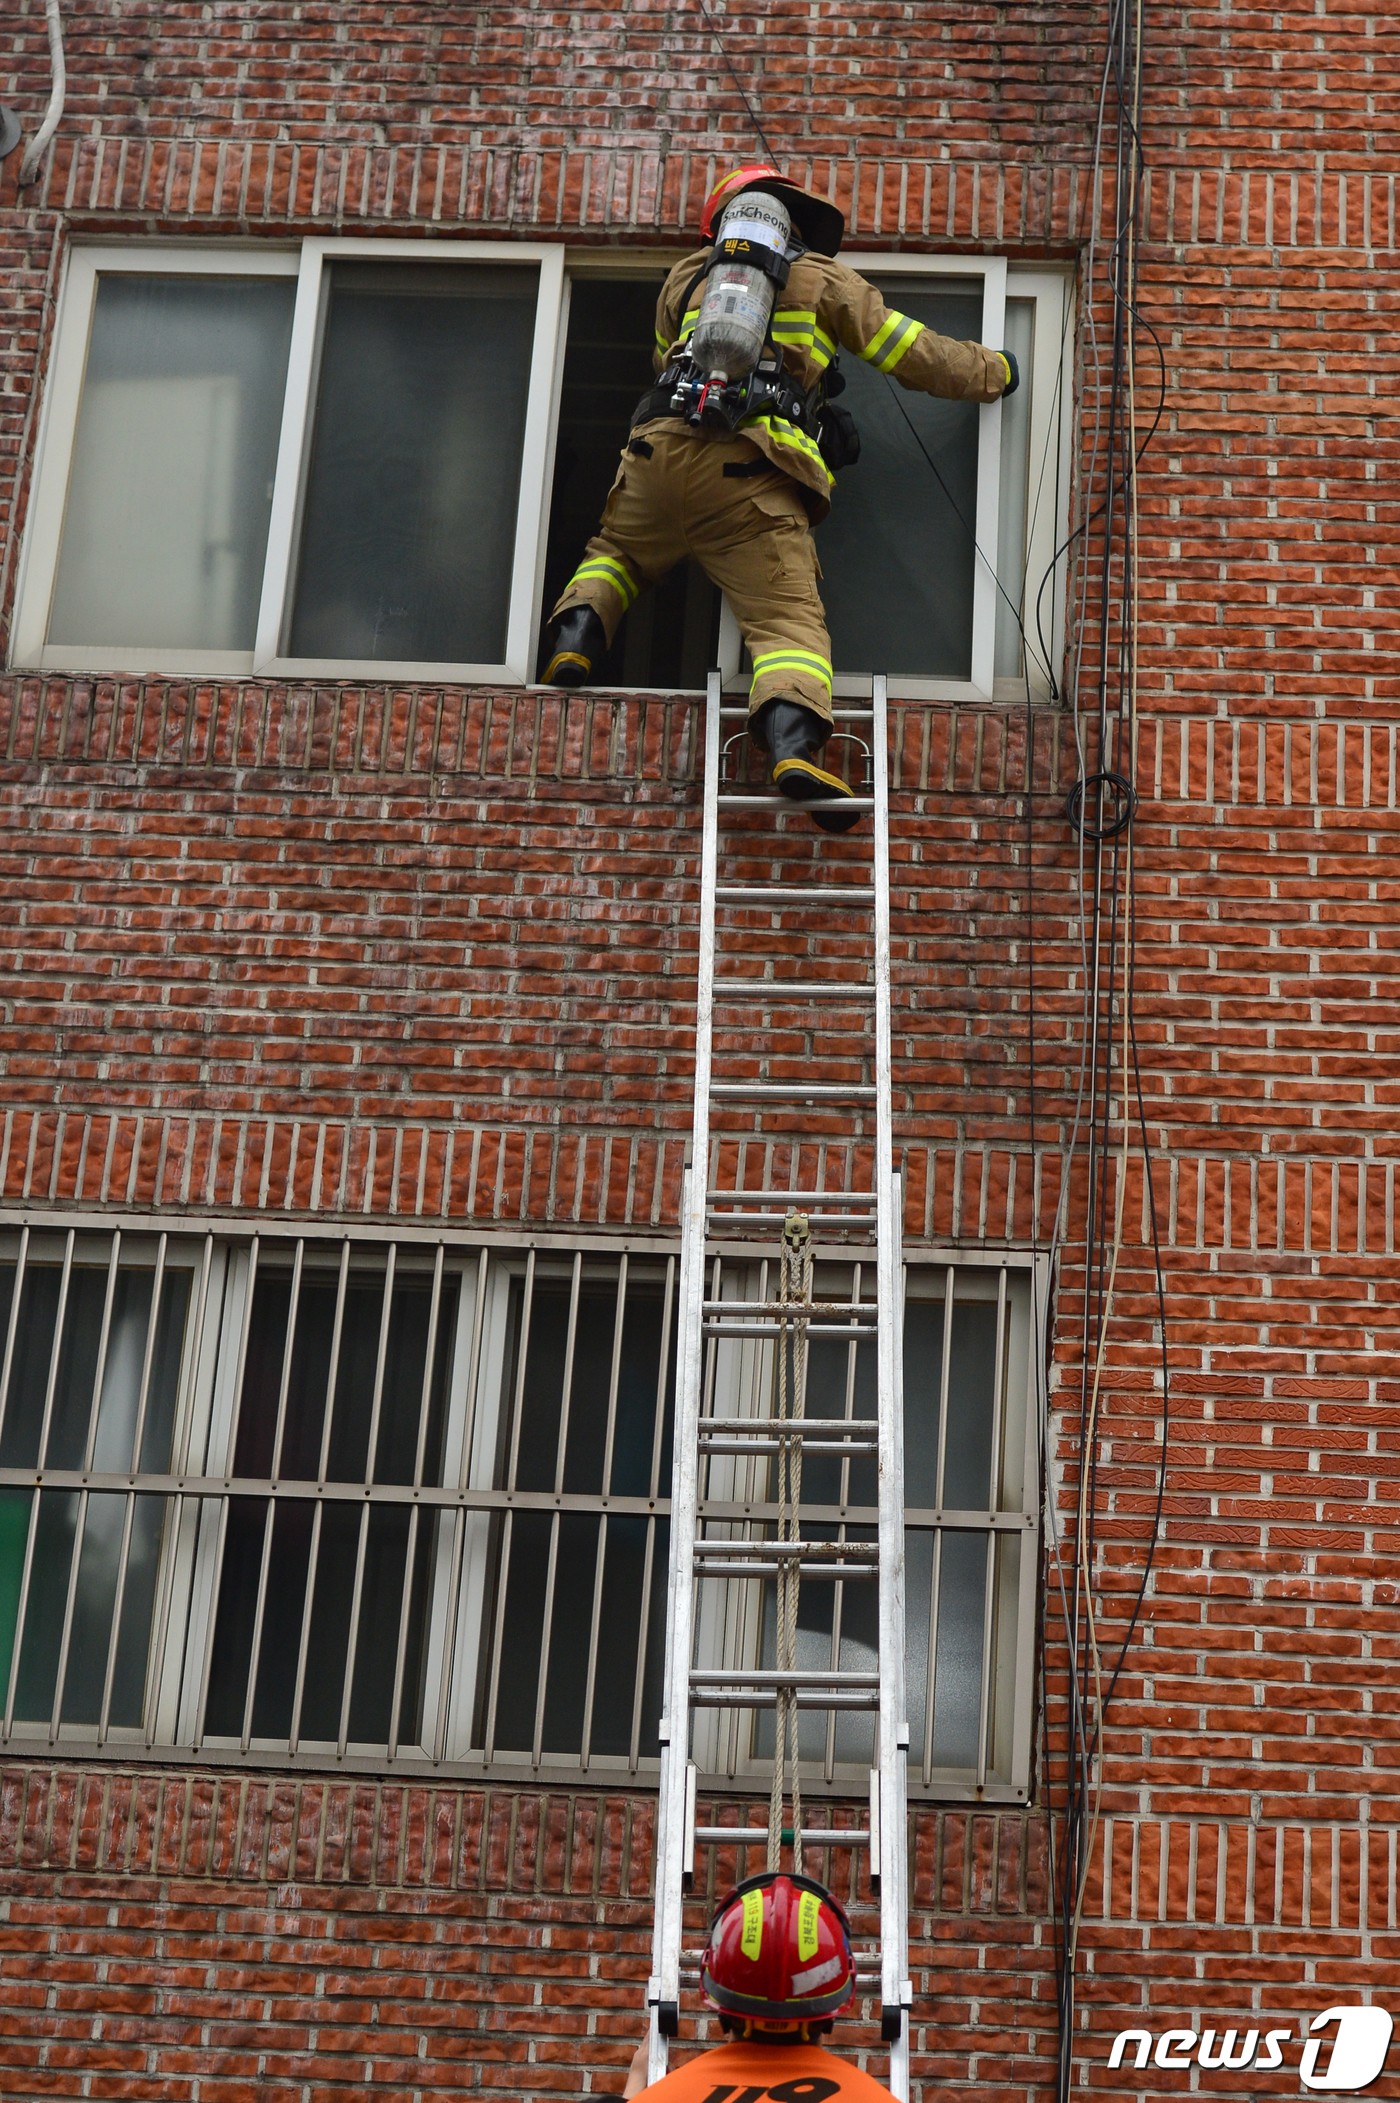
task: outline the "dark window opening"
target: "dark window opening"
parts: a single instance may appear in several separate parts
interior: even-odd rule
[[[656,300],[663,273],[654,276],[574,280],[571,291],[545,568],[543,611],[545,618],[583,556],[586,541],[595,532],[637,401],[651,384]],[[628,613],[592,683],[636,688],[702,690],[708,669],[717,663],[721,597],[696,565],[686,563],[641,596]],[[539,671],[548,654],[542,635]]]

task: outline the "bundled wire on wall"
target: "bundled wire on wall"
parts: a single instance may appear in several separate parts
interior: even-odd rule
[[[1095,214],[1085,276],[1086,395],[1092,395],[1092,439],[1081,538],[1075,653],[1070,682],[1079,770],[1068,811],[1078,837],[1084,995],[1083,1060],[1065,1168],[1083,1157],[1085,1221],[1073,1527],[1062,1539],[1054,1477],[1046,1488],[1051,1564],[1069,1664],[1063,1757],[1065,1798],[1052,1861],[1057,1930],[1058,2098],[1072,2093],[1080,1925],[1094,1850],[1107,1716],[1146,1598],[1164,1498],[1169,1397],[1164,1285],[1134,1018],[1136,918],[1133,878],[1134,758],[1138,643],[1137,468],[1154,429],[1140,433],[1136,373],[1139,336],[1152,334],[1137,307],[1144,162],[1142,146],[1143,0],[1111,0],[1095,140],[1093,183]],[[1152,1527],[1132,1604],[1111,1665],[1103,1657],[1096,1601],[1102,1397],[1134,1144],[1139,1147],[1154,1266],[1162,1393],[1162,1420]],[[1106,251],[1097,237],[1105,205],[1113,210],[1114,236]],[[1109,341],[1100,338],[1099,306],[1111,311]],[[1071,1180],[1061,1181],[1060,1239]]]

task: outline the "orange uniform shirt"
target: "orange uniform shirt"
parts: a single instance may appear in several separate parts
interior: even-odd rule
[[[871,2077],[837,2055],[815,2045],[773,2045],[734,2040],[706,2051],[639,2094],[658,2103],[891,2103],[890,2092]]]

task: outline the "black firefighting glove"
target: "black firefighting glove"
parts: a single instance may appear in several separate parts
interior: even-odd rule
[[[1010,350],[1003,349],[996,352],[997,356],[1006,368],[1007,380],[1000,398],[1004,398],[1014,393],[1020,385],[1018,363],[1014,354]]]

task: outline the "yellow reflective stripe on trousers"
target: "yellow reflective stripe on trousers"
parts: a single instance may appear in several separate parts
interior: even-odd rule
[[[778,446],[790,448],[815,464],[820,470],[828,487],[834,485],[834,477],[828,469],[815,440],[782,419],[765,414],[745,419],[740,428],[745,431],[760,427]]]
[[[573,574],[568,589],[595,579],[610,584],[623,600],[625,610],[639,596],[640,586],[622,561],[613,558],[595,557],[584,561]]]
[[[893,371],[916,340],[924,331],[924,325],[911,317],[892,311],[878,332],[859,354],[862,360],[876,365],[878,370],[887,373]]]
[[[799,672],[818,681],[830,696],[832,681],[832,667],[830,662],[816,653],[793,648],[756,654],[753,660],[755,681],[788,673]]]

